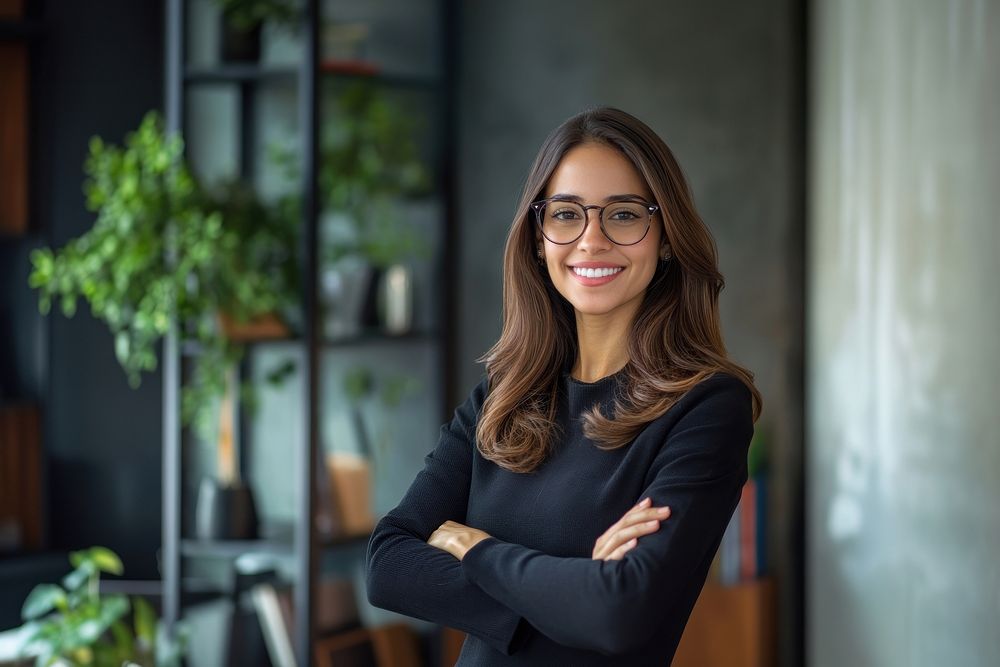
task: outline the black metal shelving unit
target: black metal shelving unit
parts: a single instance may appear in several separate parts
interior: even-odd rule
[[[441,290],[434,328],[398,335],[372,330],[334,340],[322,336],[318,282],[320,263],[318,165],[322,117],[320,105],[321,87],[326,79],[345,81],[361,80],[396,90],[419,90],[440,95],[441,139],[446,142],[437,176],[443,208],[442,257],[448,258],[457,246],[454,236],[454,195],[451,190],[454,116],[452,93],[454,46],[448,40],[455,14],[452,0],[438,0],[445,43],[442,59],[444,71],[440,78],[352,71],[319,59],[318,31],[321,19],[319,0],[303,0],[304,15],[301,30],[304,51],[299,66],[224,64],[209,66],[189,66],[186,61],[187,0],[166,0],[166,130],[184,132],[187,90],[197,87],[224,86],[238,91],[241,178],[251,181],[254,174],[254,137],[259,89],[264,85],[297,85],[301,155],[302,235],[302,331],[290,338],[254,344],[294,343],[303,351],[301,418],[304,436],[294,447],[295,520],[290,533],[249,541],[205,541],[185,538],[183,533],[183,435],[180,419],[180,393],[184,357],[199,354],[197,346],[183,339],[176,325],[165,338],[163,348],[163,530],[161,560],[164,623],[171,629],[183,616],[185,604],[206,599],[212,592],[199,583],[197,590],[187,590],[183,564],[186,558],[234,559],[248,552],[289,559],[294,563],[295,651],[299,665],[312,665],[315,636],[315,591],[323,554],[335,549],[357,549],[367,541],[367,534],[327,538],[319,535],[314,518],[317,512],[316,468],[320,465],[320,371],[323,355],[371,344],[388,345],[436,344],[443,399],[452,395],[452,361],[448,355],[454,336],[449,325],[454,300],[451,262],[443,261],[435,269],[435,287]],[[445,401],[441,400],[441,420],[447,417]],[[240,467],[245,468],[247,456],[241,456]]]

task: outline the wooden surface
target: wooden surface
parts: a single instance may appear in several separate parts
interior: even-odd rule
[[[28,104],[28,60],[27,45],[19,41],[0,42],[0,134],[0,235],[20,235],[26,232],[28,219],[28,130],[27,122]]]
[[[441,648],[442,654],[441,667],[454,667],[459,657],[464,642],[466,637],[465,633],[455,629],[446,627],[442,627],[441,641],[442,645]]]
[[[0,18],[19,18],[23,16],[24,0],[0,0]]]
[[[369,628],[360,628],[336,634],[317,640],[315,650],[315,667],[422,667],[418,637],[410,626],[404,623],[393,623]]]
[[[0,521],[15,526],[18,542],[17,549],[35,550],[42,547],[41,474],[42,461],[39,412],[36,406],[28,404],[17,404],[0,407]]]
[[[732,586],[723,586],[712,583],[706,584],[690,618],[671,667],[772,667],[775,663],[775,596],[773,579],[764,579]]]

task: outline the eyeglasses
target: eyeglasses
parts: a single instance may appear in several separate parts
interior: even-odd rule
[[[601,230],[608,239],[618,245],[634,245],[643,240],[648,232],[652,215],[659,211],[659,206],[645,202],[628,200],[612,202],[604,206],[584,205],[573,201],[549,198],[531,203],[530,207],[534,210],[536,221],[543,236],[552,243],[563,245],[575,242],[582,236],[589,221],[587,211],[595,208],[598,212]]]

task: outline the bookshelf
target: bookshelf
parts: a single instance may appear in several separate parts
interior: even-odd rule
[[[236,569],[235,563],[248,554],[277,563],[277,585],[290,585],[291,645],[299,665],[315,664],[323,637],[317,626],[317,584],[328,570],[360,565],[369,532],[327,533],[321,529],[324,506],[334,491],[321,473],[328,465],[326,456],[360,418],[377,425],[373,446],[379,458],[372,474],[372,509],[375,516],[388,509],[417,470],[447,412],[444,398],[448,393],[450,333],[447,326],[451,267],[444,260],[450,247],[452,222],[450,148],[450,56],[446,52],[409,58],[397,44],[398,30],[405,27],[406,45],[421,41],[421,30],[430,30],[424,41],[441,50],[451,13],[447,0],[416,5],[396,0],[362,3],[301,2],[305,16],[299,25],[266,45],[259,61],[232,63],[219,60],[204,40],[213,24],[210,0],[166,0],[166,117],[168,130],[183,132],[187,157],[200,178],[224,172],[254,186],[262,198],[275,196],[274,171],[267,152],[275,138],[293,138],[299,171],[301,299],[290,333],[270,340],[250,340],[238,374],[261,386],[269,363],[280,357],[294,358],[297,376],[282,389],[262,391],[260,410],[251,418],[241,413],[237,425],[240,476],[254,491],[261,526],[259,539],[197,539],[191,532],[192,480],[204,466],[195,437],[179,424],[180,390],[186,369],[202,351],[174,330],[164,344],[163,519],[163,618],[171,626],[186,617],[185,584],[192,573]],[[429,256],[414,262],[413,322],[404,332],[369,322],[351,331],[330,331],[327,326],[323,290],[328,260],[323,251],[331,215],[324,207],[323,144],[340,111],[330,100],[349,86],[363,86],[426,121],[416,141],[431,170],[427,192],[397,210],[428,240]],[[341,386],[344,376],[359,364],[371,367],[376,383],[392,380],[387,369],[400,368],[416,377],[419,387],[399,408],[372,400],[346,411],[349,400]],[[324,56],[323,31],[330,22],[358,26],[369,12],[372,38],[358,57]],[[377,647],[385,634],[363,627]],[[407,12],[423,12],[424,23],[407,20]],[[391,432],[382,425],[398,421],[408,427]],[[405,631],[393,630],[389,636],[404,637]]]

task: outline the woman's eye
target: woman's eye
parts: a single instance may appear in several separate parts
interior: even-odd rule
[[[553,211],[551,215],[554,219],[562,221],[571,221],[578,220],[579,216],[576,211],[569,209],[560,209],[562,210]]]
[[[616,222],[633,222],[638,220],[641,218],[635,212],[627,209],[620,209],[622,210],[617,210],[611,213],[609,219]]]

